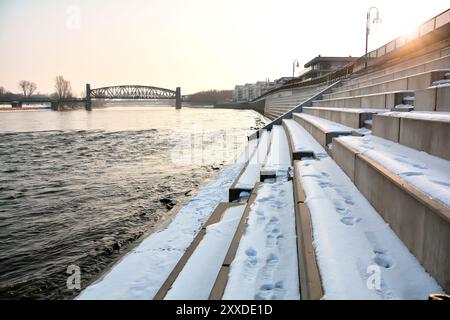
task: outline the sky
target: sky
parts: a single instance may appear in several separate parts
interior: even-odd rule
[[[382,23],[372,25],[369,41],[369,51],[381,46],[449,8],[450,0],[342,0],[338,1],[318,0],[136,0],[0,0],[0,85],[13,92],[19,91],[17,83],[23,79],[35,82],[40,93],[54,92],[54,78],[59,74],[70,80],[75,94],[81,95],[86,83],[90,83],[92,88],[112,85],[129,84],[151,85],[172,89],[180,85],[183,94],[212,89],[232,89],[235,85],[292,75],[292,64],[296,58],[302,67],[295,71],[300,72],[304,64],[316,56],[359,56],[364,54],[366,12],[372,6],[378,7]]]

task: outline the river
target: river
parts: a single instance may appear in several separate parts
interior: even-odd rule
[[[56,112],[50,111],[0,112],[0,299],[20,298],[41,299],[72,299],[79,291],[66,289],[67,267],[74,264],[81,268],[84,287],[148,234],[159,221],[170,214],[202,185],[238,154],[246,142],[246,135],[266,119],[254,111],[205,108],[184,108],[180,110],[163,106],[129,104],[97,109],[91,112],[82,111]]]

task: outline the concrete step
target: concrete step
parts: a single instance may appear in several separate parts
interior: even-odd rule
[[[324,154],[323,150],[316,142],[312,142],[308,138],[309,134],[299,123],[292,119],[283,119],[282,123],[286,131],[288,137],[292,160],[299,160],[303,158],[320,158],[327,155],[326,153]]]
[[[303,113],[293,113],[293,119],[299,123],[308,133],[312,135],[319,144],[327,150],[329,145],[332,141],[332,138],[343,135],[352,135],[352,128],[343,125],[338,123]]]
[[[262,130],[258,139],[258,144],[254,152],[242,170],[229,189],[229,203],[240,199],[242,192],[246,193],[250,193],[253,189],[256,183],[260,182],[260,173],[262,165],[266,158],[268,151],[270,148],[271,136],[270,132],[266,130]]]
[[[371,120],[373,114],[385,112],[388,110],[384,109],[372,109],[350,108],[330,108],[308,107],[303,107],[302,109],[303,113],[309,114],[315,116],[332,121],[336,122],[355,129],[365,127],[365,120]]]
[[[400,70],[398,70],[384,74],[371,77],[367,79],[363,79],[357,78],[353,79],[344,85],[339,87],[339,89],[334,91],[343,91],[355,89],[366,86],[381,83],[387,81],[405,77],[437,69],[446,69],[450,68],[450,55],[449,55],[432,60],[423,62],[419,64]]]
[[[220,222],[230,208],[234,208],[243,214],[245,206],[244,204],[234,203],[219,203],[209,218],[198,233],[190,245],[184,253],[176,265],[154,297],[153,300],[174,299],[183,299],[190,300],[194,298],[192,294],[196,294],[195,298],[205,298],[198,295],[201,293],[192,291],[191,288],[186,288],[185,293],[179,293],[185,288],[177,288],[176,282],[191,257],[202,242],[207,232],[207,228],[210,226]],[[219,261],[208,261],[208,272],[207,276],[215,278],[219,272],[223,258],[227,252],[225,251]],[[192,283],[205,282],[206,270],[201,279],[189,279]],[[182,274],[180,281],[186,282],[186,277],[192,277],[192,274]],[[175,286],[177,293],[172,295],[168,292]],[[223,250],[219,245],[214,252],[217,256],[217,250]],[[202,252],[201,255],[204,256],[211,252]],[[208,256],[203,258],[207,260]]]
[[[214,300],[221,299],[245,300],[266,298],[267,299],[300,299],[299,272],[298,263],[294,205],[292,181],[281,181],[273,183],[261,183],[256,186],[248,202],[242,218],[223,263],[221,270],[209,298]],[[266,283],[267,279],[265,274],[271,266],[277,266],[270,271],[270,277],[281,283],[284,290],[284,295],[277,295],[277,289],[270,292],[262,292],[258,289]],[[265,266],[267,261],[270,265]]]
[[[334,159],[362,193],[424,267],[448,293],[450,288],[450,223],[450,162],[375,136],[371,135],[363,137],[341,137],[333,139],[332,155]]]
[[[381,114],[377,114],[373,116],[373,134],[379,137],[393,141],[417,150],[426,152],[432,155],[445,159],[450,160],[450,114],[446,113],[432,112],[389,112]]]
[[[283,126],[279,125],[273,125],[271,132],[271,141],[269,150],[266,158],[262,166],[260,174],[260,181],[262,182],[268,178],[274,178],[283,177],[287,179],[288,177],[291,166],[291,159],[289,149],[289,144],[288,139]]]
[[[449,55],[447,50],[443,49],[444,50],[437,50],[420,56],[415,58],[408,58],[386,68],[375,70],[371,72],[363,74],[362,75],[352,79],[349,83],[353,83],[362,81],[380,76],[391,73],[399,71],[418,65],[436,60]],[[441,68],[440,66],[436,68]]]
[[[450,85],[443,86],[434,86],[426,89],[420,90],[415,90],[415,99],[414,106],[416,111],[431,111],[446,112],[450,112]]]
[[[355,89],[345,90],[341,90],[341,88],[337,88],[335,92],[324,95],[324,99],[330,99],[346,97],[350,97],[383,92],[406,90],[418,90],[427,88],[435,81],[440,80],[445,78],[445,74],[449,72],[450,69],[442,69],[440,70],[433,70],[404,77],[364,86]]]
[[[362,95],[358,96],[337,98],[329,99],[317,100],[313,101],[313,107],[342,108],[359,108],[382,109],[391,109],[400,104],[404,104],[405,98],[409,97],[414,96],[414,91],[410,90],[402,90],[400,91],[383,92],[379,93]]]

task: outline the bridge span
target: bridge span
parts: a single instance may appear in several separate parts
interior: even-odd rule
[[[0,97],[0,103],[10,103],[14,107],[20,107],[25,103],[50,103],[53,110],[58,110],[58,106],[63,103],[84,103],[86,110],[92,110],[92,99],[120,99],[161,100],[175,100],[175,105],[176,109],[181,109],[182,103],[181,89],[179,86],[174,90],[152,86],[136,85],[124,85],[110,86],[91,89],[90,84],[86,84],[86,94],[85,98],[62,98],[62,99],[46,97],[22,97],[4,98]]]

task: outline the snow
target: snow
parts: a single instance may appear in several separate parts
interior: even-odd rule
[[[443,291],[436,282],[424,269],[403,243],[384,221],[334,161],[330,157],[319,160],[307,160],[301,161],[295,171],[296,175],[300,177],[302,186],[305,192],[307,205],[311,213],[313,232],[313,243],[324,290],[324,299],[426,299],[430,293],[439,293]]]
[[[271,133],[271,144],[270,148],[269,153],[264,164],[261,172],[268,173],[272,173],[278,176],[286,176],[291,166],[291,160],[290,156],[288,140],[284,128],[280,125],[273,125]]]
[[[212,289],[238,225],[246,205],[242,205],[226,209],[220,222],[207,227],[205,235],[178,276],[172,287],[165,297],[166,300],[207,300]]]
[[[293,152],[309,152],[314,153],[315,157],[327,156],[327,154],[320,145],[314,139],[310,138],[309,133],[299,124],[295,120],[289,119],[283,119],[283,123],[284,123],[291,138],[292,142]]]
[[[301,113],[294,113],[293,116],[296,117],[301,118],[310,123],[314,126],[320,128],[322,131],[327,132],[346,132],[350,133],[353,129],[344,125],[325,119],[307,114]]]
[[[446,207],[450,209],[450,161],[433,156],[427,153],[416,150],[391,141],[374,136],[369,135],[362,137],[357,137],[351,136],[338,138],[343,142],[375,161],[413,186],[433,199],[439,202]]]
[[[410,110],[414,109],[414,106],[413,105],[405,104],[397,104],[399,105],[395,105],[394,108],[395,109],[409,109],[407,110],[412,109]]]
[[[251,207],[245,232],[241,239],[235,258],[231,265],[226,288],[223,296],[224,300],[234,299],[239,300],[246,299],[250,300],[291,299],[300,299],[295,224],[292,181],[268,183],[261,184],[258,188],[255,200]]]
[[[372,131],[371,130],[364,127],[356,129],[354,129],[354,133],[355,132],[361,135],[367,135],[372,134]]]
[[[256,151],[250,159],[248,164],[242,175],[239,178],[236,184],[235,188],[246,189],[252,189],[256,183],[260,181],[260,174],[261,166],[267,155],[268,149],[269,148],[270,134],[267,130],[262,130],[257,147]]]
[[[151,234],[140,244],[116,263],[106,275],[82,291],[76,299],[152,299],[166,279],[203,225],[219,203],[228,201],[228,190],[234,180],[242,169],[245,161],[253,152],[257,143],[250,141],[247,147],[234,164],[227,166],[215,179],[199,190],[197,194],[186,203],[171,220],[170,224],[162,226],[159,230]]]
[[[320,160],[309,159],[301,161],[295,169],[295,175],[300,178],[306,197],[306,203],[311,213],[313,232],[313,243],[324,289],[324,299],[426,299],[429,293],[438,293],[443,291],[436,282],[424,269],[403,243],[389,227],[341,169],[330,157],[323,156]],[[346,136],[339,139],[359,141],[374,138],[370,135],[363,137]],[[304,139],[315,140],[312,136],[306,133]]]
[[[432,85],[433,86],[439,86],[448,85],[450,84],[450,80],[448,79],[441,79],[443,80],[438,80],[433,82]]]
[[[450,112],[439,112],[419,111],[414,111],[410,112],[387,112],[383,114],[383,116],[396,117],[400,117],[421,120],[426,120],[435,121],[446,122],[450,122]]]

